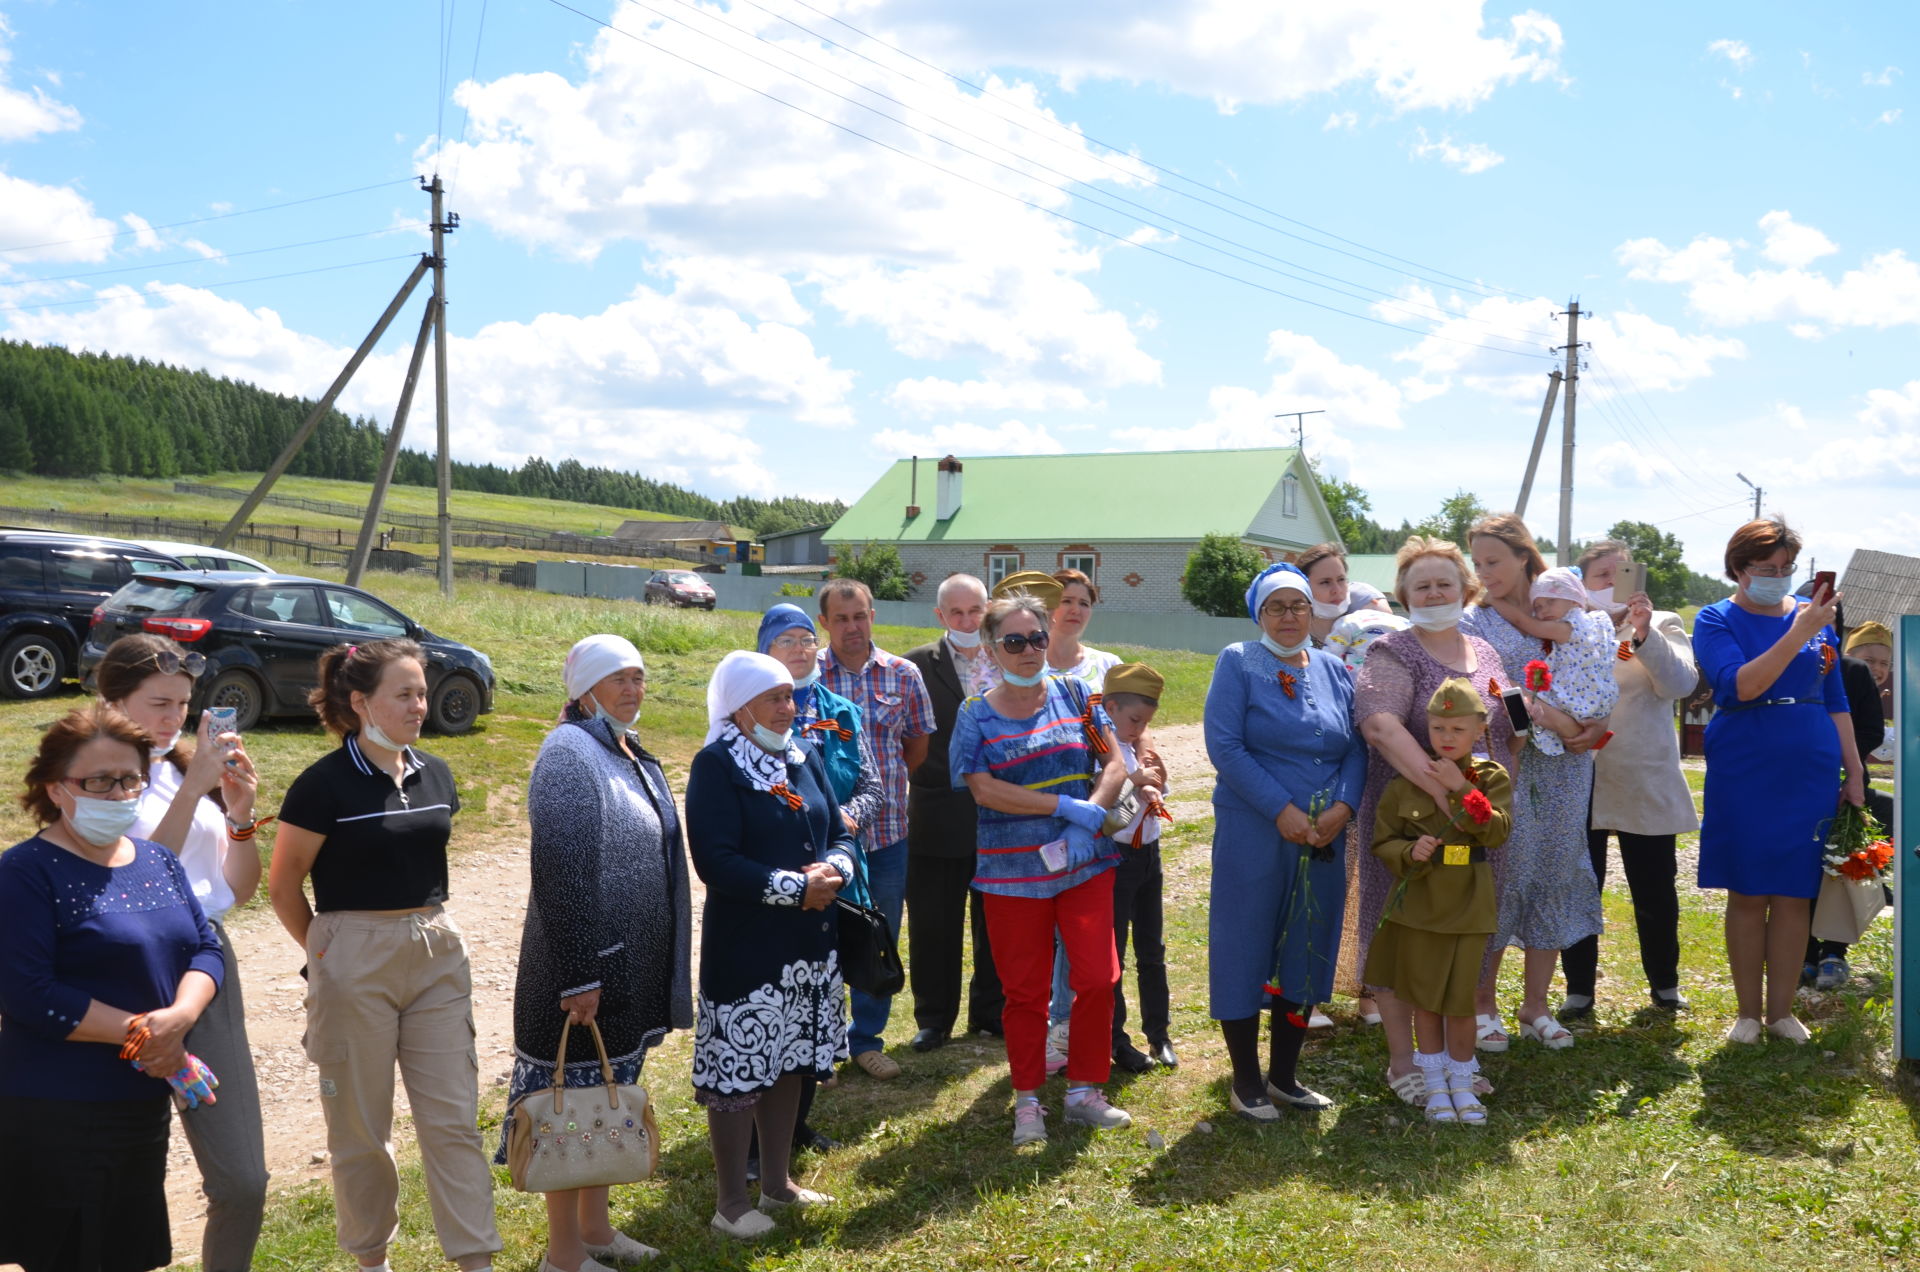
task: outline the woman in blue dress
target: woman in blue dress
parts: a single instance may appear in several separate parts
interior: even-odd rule
[[[1353,723],[1353,684],[1341,659],[1311,647],[1312,595],[1306,576],[1294,565],[1277,564],[1256,577],[1247,593],[1248,614],[1260,631],[1259,639],[1227,646],[1216,663],[1205,706],[1204,729],[1209,758],[1217,772],[1209,927],[1210,1013],[1219,1021],[1234,1069],[1230,1102],[1235,1113],[1258,1122],[1277,1120],[1279,1102],[1308,1109],[1326,1108],[1332,1101],[1296,1082],[1296,1065],[1312,1008],[1330,998],[1345,906],[1347,827],[1366,780],[1366,747]],[[1271,1008],[1269,1063],[1263,1072],[1258,1055],[1259,1013]]]
[[[1698,872],[1699,887],[1727,889],[1725,940],[1739,1014],[1727,1037],[1741,1044],[1761,1041],[1763,1027],[1780,1037],[1803,1045],[1811,1035],[1791,1011],[1808,934],[1812,901],[1821,886],[1824,827],[1843,799],[1857,806],[1864,804],[1863,766],[1852,734],[1848,701],[1838,670],[1840,648],[1832,624],[1840,594],[1804,600],[1791,595],[1800,536],[1779,520],[1754,520],[1740,527],[1727,545],[1724,570],[1737,585],[1735,595],[1700,611],[1693,630],[1697,663],[1712,689],[1717,710],[1704,735],[1707,769]]]

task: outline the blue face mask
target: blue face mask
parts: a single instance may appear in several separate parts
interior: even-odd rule
[[[1260,643],[1279,658],[1286,659],[1293,658],[1310,645],[1311,641],[1310,636],[1291,647],[1282,645],[1269,636],[1263,633],[1260,638]]]
[[[1038,673],[1028,676],[1005,669],[1002,670],[1002,677],[1005,682],[1019,687],[1030,687],[1040,684],[1046,677],[1047,673],[1044,668]]]
[[[1794,573],[1790,572],[1784,576],[1772,578],[1749,575],[1745,587],[1749,599],[1759,606],[1776,606],[1792,592],[1794,584]]]

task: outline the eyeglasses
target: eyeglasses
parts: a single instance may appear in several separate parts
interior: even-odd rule
[[[136,793],[144,789],[149,782],[145,775],[136,773],[117,775],[95,775],[82,778],[62,777],[60,781],[77,787],[86,793],[99,795],[110,793],[117,789],[125,792]]]
[[[1751,577],[1768,578],[1789,578],[1794,574],[1796,569],[1795,565],[1779,566],[1762,566],[1756,565],[1747,567],[1747,572]]]
[[[786,651],[815,651],[818,647],[818,639],[813,635],[786,634],[772,641],[772,647]]]
[[[1030,634],[1010,634],[999,637],[999,644],[1008,654],[1020,654],[1030,647],[1037,651],[1045,651],[1049,644],[1048,632],[1041,631]]]
[[[199,678],[206,666],[205,656],[195,651],[180,652],[173,650],[162,650],[151,654],[151,663],[158,674],[170,675],[184,673],[193,678]]]
[[[1307,601],[1298,601],[1290,603],[1281,603],[1270,601],[1261,607],[1260,613],[1264,617],[1279,617],[1283,615],[1299,618],[1309,616],[1312,611],[1312,603]]]

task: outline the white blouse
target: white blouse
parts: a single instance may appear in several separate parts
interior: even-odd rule
[[[183,846],[177,855],[203,911],[209,920],[218,919],[234,905],[234,895],[223,875],[229,844],[225,815],[211,799],[202,798],[198,803]],[[150,839],[168,812],[182,785],[182,773],[165,757],[155,759],[150,766],[149,783],[139,798],[139,812],[129,835]]]

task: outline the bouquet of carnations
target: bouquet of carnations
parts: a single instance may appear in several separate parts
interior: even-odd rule
[[[1888,835],[1863,808],[1844,802],[1829,825],[1822,856],[1823,875],[1812,918],[1812,935],[1821,940],[1855,943],[1886,903],[1886,888],[1891,881],[1894,850]]]

